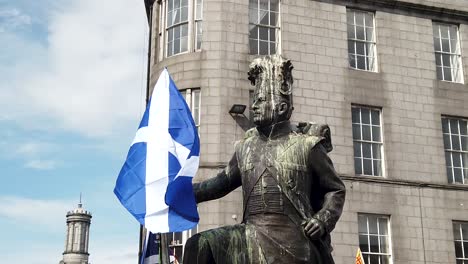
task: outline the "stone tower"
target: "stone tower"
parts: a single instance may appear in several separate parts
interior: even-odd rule
[[[65,244],[65,250],[63,253],[63,260],[58,264],[89,264],[88,260],[89,258],[88,248],[89,242],[89,229],[92,217],[91,213],[83,208],[80,196],[80,201],[77,208],[73,210],[68,212],[66,216],[67,220],[67,234]]]

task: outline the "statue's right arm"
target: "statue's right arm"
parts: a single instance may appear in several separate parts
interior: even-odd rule
[[[227,166],[221,172],[217,174],[217,176],[201,182],[193,184],[193,188],[197,204],[198,203],[221,198],[240,186],[241,186],[241,176],[240,171],[238,165],[236,154],[234,154]]]

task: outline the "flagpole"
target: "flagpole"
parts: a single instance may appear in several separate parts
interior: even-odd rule
[[[153,8],[154,0],[150,0],[149,5],[149,31],[147,59],[147,68],[146,93],[145,100],[146,104],[144,105],[148,105],[149,100],[150,88],[150,80],[151,72],[150,74],[151,66],[151,62],[152,40],[152,35],[153,13]],[[146,235],[145,229],[143,225],[140,224],[139,237],[138,261],[138,264],[140,264],[141,259],[142,259],[144,239]]]

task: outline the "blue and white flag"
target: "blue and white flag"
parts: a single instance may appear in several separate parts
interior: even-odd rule
[[[157,236],[157,234],[154,234],[150,232],[147,232],[147,235],[144,242],[144,245],[142,257],[140,261],[140,264],[157,264],[161,262],[160,259],[160,240]]]
[[[143,225],[150,231],[154,233],[177,232],[193,228],[198,222],[199,218],[192,186],[192,179],[198,170],[200,145],[197,131],[189,108],[166,69],[164,69],[157,82],[135,137],[132,143],[126,160],[117,179],[114,192],[124,207]]]

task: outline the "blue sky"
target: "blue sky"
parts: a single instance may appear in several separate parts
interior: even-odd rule
[[[0,263],[25,263],[40,264],[60,262],[64,248],[66,212],[76,207],[81,191],[83,195],[84,207],[93,213],[90,244],[90,259],[91,263],[108,264],[132,263],[136,261],[139,225],[120,204],[113,194],[113,189],[117,175],[124,160],[144,109],[144,97],[146,70],[147,23],[143,0],[36,0],[0,0],[0,104],[2,108],[0,115]]]

